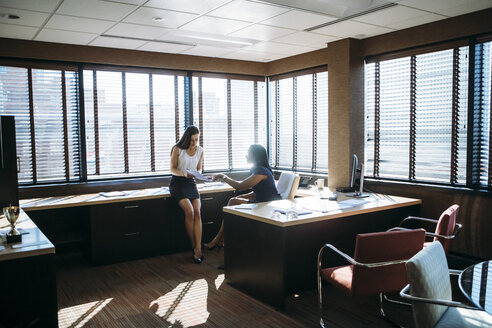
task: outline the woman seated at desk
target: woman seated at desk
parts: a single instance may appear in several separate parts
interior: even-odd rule
[[[202,225],[200,211],[200,196],[194,179],[192,175],[188,173],[188,170],[201,171],[203,159],[203,148],[198,145],[199,129],[194,126],[189,126],[185,131],[178,143],[172,148],[170,169],[172,174],[169,190],[172,196],[178,203],[184,212],[185,216],[185,227],[191,243],[193,252],[193,261],[199,265],[203,259],[201,251]]]
[[[240,204],[272,201],[281,199],[276,187],[272,170],[269,164],[267,153],[265,148],[258,144],[254,144],[249,147],[247,157],[247,161],[253,165],[250,171],[250,176],[242,181],[236,181],[223,174],[218,174],[214,176],[214,181],[220,180],[230,185],[238,191],[242,191],[250,189],[254,191],[229,199],[228,206],[238,205]],[[206,248],[211,249],[224,246],[223,235],[223,222],[219,231],[212,241],[205,245]]]

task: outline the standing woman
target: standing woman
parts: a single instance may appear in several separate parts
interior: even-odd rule
[[[189,126],[185,131],[178,143],[172,148],[170,170],[172,174],[170,185],[170,192],[184,212],[185,216],[185,227],[191,243],[193,252],[193,261],[197,264],[201,264],[203,259],[201,251],[202,225],[200,211],[201,206],[199,193],[193,176],[186,172],[192,170],[201,171],[203,159],[203,148],[198,145],[199,129],[194,126]]]

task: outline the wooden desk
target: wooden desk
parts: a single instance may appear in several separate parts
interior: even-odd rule
[[[400,197],[374,194],[364,199],[367,203],[345,208],[348,198],[340,193],[338,202],[318,199],[314,197],[298,198],[292,201],[283,200],[266,203],[259,203],[253,210],[243,209],[239,206],[224,207],[225,233],[225,279],[231,285],[275,307],[283,309],[285,297],[292,294],[316,288],[316,265],[318,250],[326,243],[330,243],[351,254],[355,245],[355,238],[358,233],[384,231],[397,225],[405,216],[418,214],[421,200]],[[299,210],[310,209],[311,214],[301,215],[296,219],[287,222],[285,215],[273,220],[272,215],[276,209],[287,209],[293,206]],[[340,265],[345,263],[331,257],[326,259],[330,265]]]
[[[106,264],[190,250],[191,246],[184,225],[184,214],[170,194],[167,187],[149,189],[131,190],[114,193],[96,193],[21,200],[20,205],[31,217],[36,224],[57,247],[58,253],[66,251],[82,251],[93,264]],[[203,241],[208,242],[216,235],[222,222],[222,208],[233,195],[233,188],[224,183],[198,183],[202,204],[201,213],[203,228]]]
[[[33,211],[42,210],[63,208],[95,205],[144,200],[167,198],[171,197],[168,187],[156,188],[120,191],[126,195],[121,195],[109,197],[103,196],[104,193],[98,193],[75,195],[60,196],[41,198],[25,199],[20,201],[21,208],[25,211]],[[234,189],[225,183],[215,182],[213,183],[205,183],[197,184],[200,195],[204,195],[212,193],[234,191]]]
[[[57,304],[55,262],[55,248],[42,232],[28,216],[25,212],[21,211],[16,227],[27,234],[22,235],[22,243],[5,244],[5,234],[10,230],[10,226],[3,214],[0,215],[0,276],[2,280],[0,284],[0,307],[2,315],[0,317],[0,327],[26,326],[35,320],[39,320],[36,326],[43,327],[57,327]]]

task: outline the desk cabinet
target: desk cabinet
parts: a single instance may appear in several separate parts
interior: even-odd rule
[[[90,256],[92,263],[97,264],[111,263],[163,254],[170,251],[169,220],[169,199],[154,199],[148,200],[125,202],[91,206],[90,212],[91,250]]]

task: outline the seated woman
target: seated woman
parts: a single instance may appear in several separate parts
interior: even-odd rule
[[[236,181],[223,174],[218,174],[214,176],[214,181],[220,180],[227,183],[238,191],[242,191],[252,189],[252,192],[240,195],[229,200],[228,206],[237,205],[247,203],[266,202],[281,199],[276,187],[272,170],[269,164],[267,153],[265,148],[258,144],[254,144],[249,147],[247,157],[247,161],[253,165],[250,171],[250,176],[242,181]],[[211,249],[223,246],[223,222],[218,233],[205,247]]]

